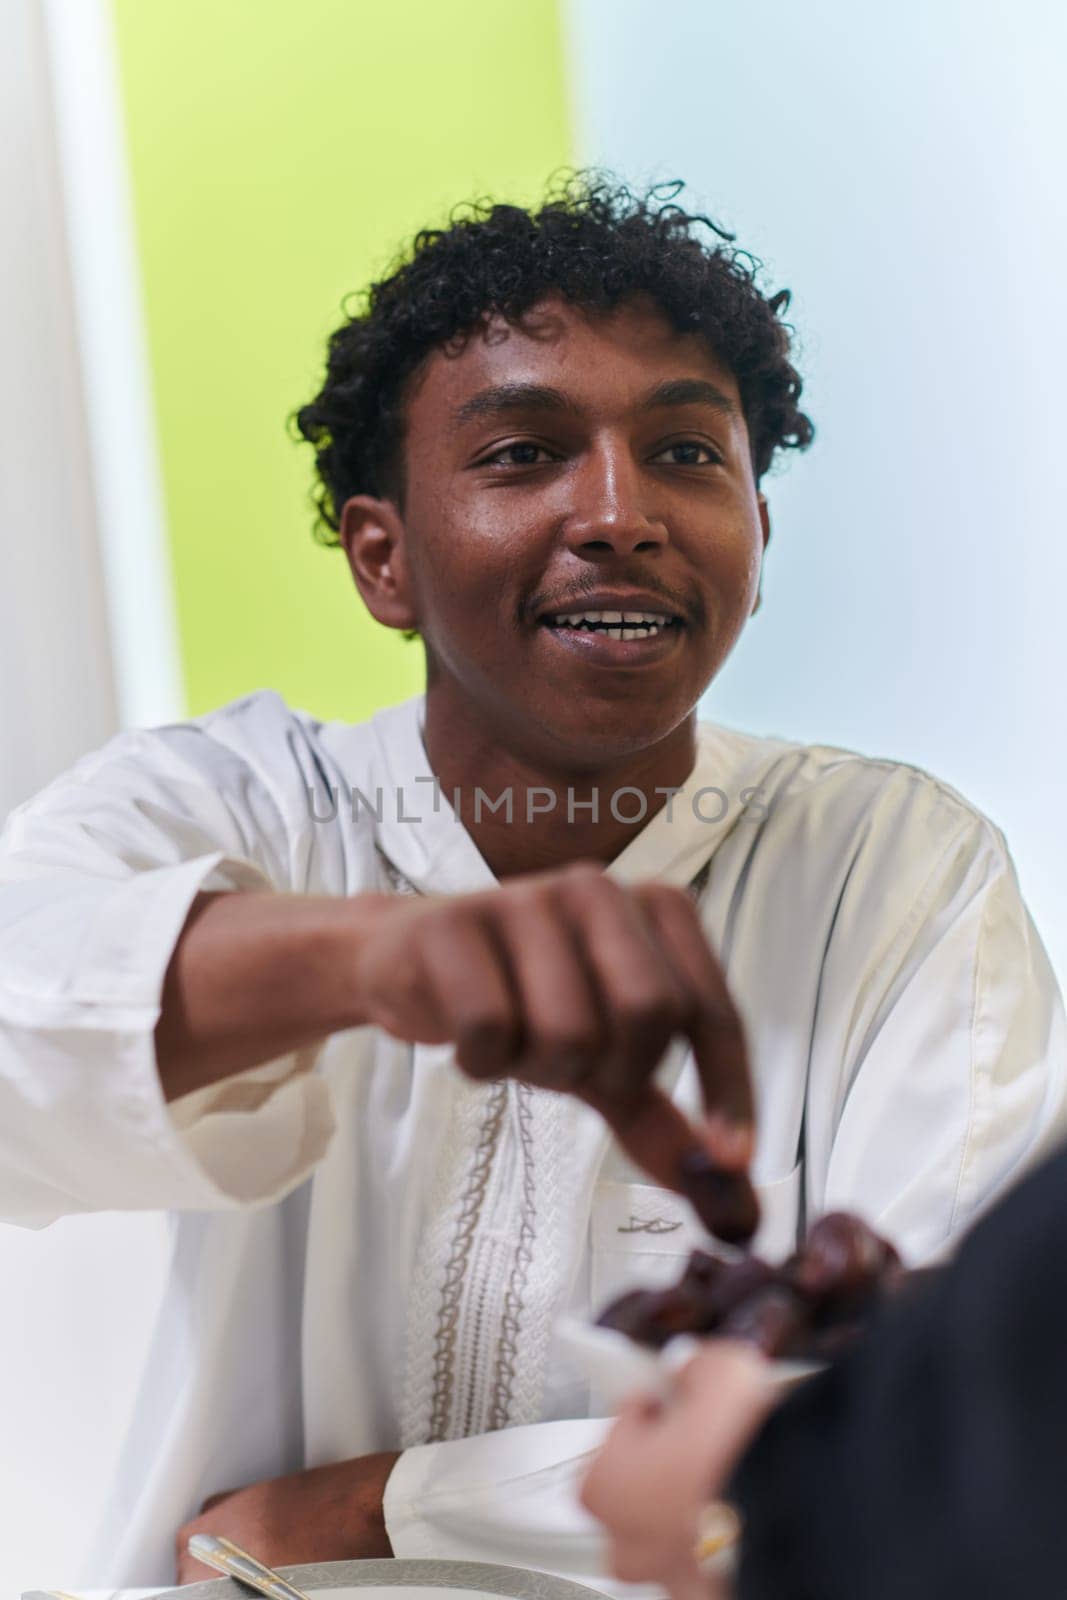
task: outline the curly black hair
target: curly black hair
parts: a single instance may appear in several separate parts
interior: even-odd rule
[[[325,380],[318,395],[293,417],[297,433],[315,446],[318,478],[316,538],[336,546],[341,508],[356,493],[402,500],[403,408],[407,381],[432,350],[460,342],[495,312],[513,324],[550,293],[588,311],[608,311],[636,295],[648,296],[679,332],[700,332],[737,380],[748,429],[755,477],[761,479],[779,448],[806,448],[815,434],[809,418],[798,408],[802,382],[789,359],[791,328],[780,319],[791,299],[787,289],[766,297],[756,285],[760,262],[733,245],[734,237],[705,215],[687,213],[676,201],[683,183],[658,184],[640,196],[607,174],[587,170],[565,177],[536,211],[486,200],[458,207],[445,228],[422,230],[391,273],[367,289],[358,311],[330,336]],[[702,227],[716,236],[714,244],[699,234]]]

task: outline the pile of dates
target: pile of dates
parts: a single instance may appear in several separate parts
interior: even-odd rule
[[[658,1349],[678,1334],[723,1336],[749,1341],[769,1357],[821,1361],[833,1358],[852,1341],[873,1309],[907,1278],[897,1251],[856,1216],[831,1212],[815,1223],[801,1248],[778,1268],[750,1254],[729,1262],[697,1249],[692,1254],[679,1283],[663,1290],[634,1290],[614,1302],[598,1319],[599,1325],[622,1331],[638,1343]]]

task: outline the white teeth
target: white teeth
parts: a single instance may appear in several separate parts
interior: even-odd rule
[[[549,619],[554,626],[579,627],[583,625],[614,633],[621,627],[631,628],[635,626],[642,630],[657,631],[668,624],[670,619],[661,614],[653,613],[627,613],[607,611],[592,611],[584,613],[560,614]],[[641,632],[636,636],[645,636]]]
[[[620,641],[651,637],[656,635],[661,629],[659,625],[631,628],[620,626],[602,626],[594,628],[580,623],[576,625],[579,631],[594,632],[600,636]]]

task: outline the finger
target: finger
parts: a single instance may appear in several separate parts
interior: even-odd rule
[[[747,1176],[715,1162],[710,1152],[717,1147],[706,1126],[696,1131],[664,1095],[648,1096],[649,1080],[675,1028],[699,1016],[705,1000],[688,973],[677,979],[651,936],[643,902],[599,874],[592,879],[575,875],[570,879],[570,896],[581,894],[577,914],[588,962],[601,975],[601,1002],[617,1022],[621,1016],[628,1045],[611,1053],[583,1085],[637,1163],[689,1198],[707,1228],[724,1242],[747,1243],[759,1224],[759,1206]],[[690,903],[676,891],[665,889],[657,900],[688,918],[693,915]],[[743,1168],[751,1152],[732,1139],[731,1160]],[[695,938],[708,960],[712,959],[702,930],[694,917]]]
[[[606,1094],[593,1083],[580,1087],[579,1096],[605,1119],[617,1141],[629,1157],[662,1186],[688,1196],[684,1172],[686,1158],[700,1152],[697,1132],[678,1107],[655,1084],[647,1084],[640,1093],[621,1102],[615,1095]]]
[[[511,894],[500,908],[499,935],[506,948],[524,1032],[524,1055],[519,1067],[521,1077],[545,1087],[571,1091],[593,1074],[609,1046],[610,1033],[585,956],[563,903],[551,886],[533,885]]]
[[[219,1573],[214,1569],[188,1555],[178,1561],[178,1575],[177,1580],[179,1586],[202,1581],[206,1579],[219,1579]]]
[[[650,1390],[628,1395],[619,1406],[610,1436],[618,1456],[624,1456],[627,1451],[639,1451],[641,1443],[662,1420],[666,1407],[665,1399]]]
[[[757,1231],[760,1218],[759,1200],[746,1170],[731,1170],[718,1164],[706,1149],[697,1149],[686,1154],[679,1163],[680,1186],[708,1230],[727,1243],[742,1245],[748,1243]]]
[[[630,1416],[635,1423],[645,1426],[660,1421],[665,1409],[665,1401],[662,1396],[650,1391],[631,1396],[623,1405],[619,1412],[620,1417]]]
[[[629,1529],[621,1530],[611,1529],[614,1535],[609,1550],[610,1569],[613,1576],[624,1583],[637,1584],[653,1583],[661,1592],[666,1586],[664,1569],[675,1552],[665,1553],[661,1538],[635,1536]],[[687,1593],[683,1600],[697,1600],[697,1596]]]
[[[776,1375],[773,1364],[749,1344],[726,1339],[709,1340],[679,1375],[685,1385],[685,1403],[688,1416],[707,1421],[714,1450],[714,1463],[708,1479],[709,1498],[721,1493],[737,1460],[771,1410],[784,1400],[788,1391]]]
[[[668,1574],[659,1574],[670,1600],[717,1600],[722,1600],[723,1595],[728,1592],[717,1586],[714,1579],[709,1587],[708,1576],[697,1567],[695,1560],[689,1560]]]
[[[663,1186],[682,1194],[693,1206],[706,1229],[724,1243],[746,1245],[758,1229],[760,1215],[758,1199],[746,1173],[719,1169],[699,1142],[698,1132],[674,1103],[652,1083],[637,1098],[622,1102],[590,1085],[581,1086],[580,1097],[601,1114],[628,1156]]]
[[[744,1393],[763,1393],[775,1384],[774,1371],[763,1355],[746,1342],[718,1338],[703,1341],[694,1355],[675,1371],[673,1381],[679,1397],[685,1406],[713,1418],[721,1411],[720,1399],[723,1394]]]
[[[754,1144],[754,1105],[743,1024],[731,997],[719,963],[712,952],[692,901],[684,893],[659,885],[646,885],[637,891],[678,977],[688,990],[692,1008],[686,1032],[690,1040],[708,1114],[706,1124],[708,1148],[718,1164],[729,1170],[745,1170],[751,1162]]]
[[[597,988],[599,1008],[608,1021],[611,1043],[593,1075],[599,1089],[622,1100],[641,1092],[660,1062],[673,1034],[680,1029],[690,1008],[689,997],[653,937],[644,909],[631,893],[602,873],[572,873],[560,887],[585,963]]]
[[[718,1573],[702,1572],[701,1577],[704,1582],[702,1600],[731,1600],[734,1593],[733,1585],[728,1578]]]
[[[524,1030],[505,951],[493,932],[491,919],[475,907],[465,906],[451,916],[439,918],[423,932],[420,954],[426,981],[433,993],[445,1036],[456,1044],[456,1062],[468,1075],[480,1079],[505,1076],[517,1060],[524,1044]]]

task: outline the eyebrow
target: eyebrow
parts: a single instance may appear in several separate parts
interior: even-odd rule
[[[573,412],[577,409],[569,398],[559,390],[535,384],[509,383],[483,389],[462,404],[454,414],[454,425],[459,427],[474,419],[517,411],[539,409],[560,412]]]
[[[642,402],[642,409],[655,409],[694,404],[706,405],[728,418],[737,420],[741,415],[740,409],[735,401],[711,381],[696,379],[679,379],[662,383]]]
[[[582,410],[564,392],[551,387],[534,384],[508,383],[483,389],[464,402],[454,413],[453,423],[456,429],[475,419],[522,411],[537,410],[576,414]],[[697,404],[708,406],[729,419],[739,419],[741,414],[737,403],[710,381],[688,378],[667,381],[653,389],[640,403],[639,410],[654,410]]]

